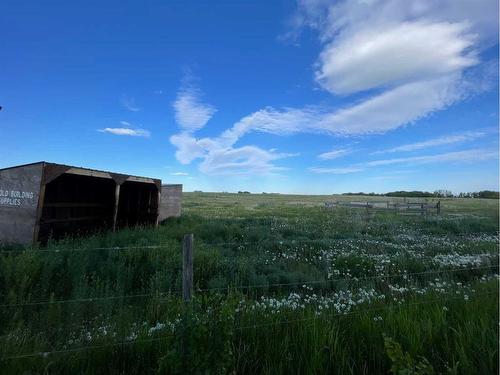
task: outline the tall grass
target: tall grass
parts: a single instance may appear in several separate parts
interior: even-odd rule
[[[384,374],[395,368],[393,351],[401,354],[410,374],[418,363],[428,363],[434,373],[486,374],[498,372],[498,281],[491,278],[498,260],[498,214],[491,207],[453,201],[455,215],[439,217],[407,217],[384,212],[369,215],[363,210],[322,211],[317,197],[249,196],[199,194],[187,196],[185,216],[165,222],[158,228],[137,228],[50,243],[44,248],[22,249],[3,246],[0,252],[0,373],[87,373],[91,374],[146,373],[327,373]],[[181,260],[181,238],[186,233],[195,233],[195,298],[188,306],[180,300]],[[388,297],[384,300],[358,302],[347,314],[321,307],[320,298],[329,298],[333,293],[372,289]],[[298,293],[305,299],[315,296],[304,308],[296,308],[278,301],[287,301],[291,293]],[[392,293],[390,287],[408,289],[404,294]],[[271,302],[283,307],[269,307]],[[461,206],[466,214],[459,216]]]

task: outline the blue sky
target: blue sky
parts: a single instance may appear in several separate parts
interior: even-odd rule
[[[307,1],[210,2],[206,1],[3,2],[0,17],[1,48],[0,55],[0,167],[43,160],[160,178],[166,183],[184,183],[184,190],[273,192],[314,194],[353,191],[429,190],[448,189],[456,192],[486,189],[498,190],[498,5],[496,0],[381,0],[337,1],[311,0]]]

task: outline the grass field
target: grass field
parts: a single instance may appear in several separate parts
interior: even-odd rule
[[[0,271],[0,373],[100,374],[127,373],[287,374],[291,373],[396,374],[498,374],[499,337],[498,294],[498,200],[441,199],[443,215],[408,216],[386,211],[340,208],[325,210],[322,203],[333,200],[363,201],[378,200],[382,197],[259,195],[208,193],[184,193],[182,218],[165,221],[159,228],[139,228],[57,242],[40,249],[1,248]],[[180,300],[181,272],[181,240],[185,233],[194,233],[194,267],[195,299],[187,306]]]

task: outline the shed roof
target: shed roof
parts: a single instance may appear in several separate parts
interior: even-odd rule
[[[161,180],[152,178],[118,173],[83,167],[72,166],[68,165],[43,161],[42,161],[2,168],[0,170],[4,170],[27,167],[28,166],[40,164],[44,164],[44,168],[49,168],[57,171],[56,174],[59,175],[63,173],[82,175],[104,178],[110,178],[116,180],[141,182],[146,183],[153,183],[160,187],[161,183]],[[51,178],[45,179],[45,183],[50,182]]]

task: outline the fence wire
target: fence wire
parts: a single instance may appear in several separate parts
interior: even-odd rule
[[[488,266],[469,268],[462,268],[443,270],[429,271],[384,275],[371,276],[356,278],[358,277],[339,278],[324,280],[304,281],[300,282],[284,283],[262,284],[258,284],[242,286],[232,286],[215,288],[197,289],[198,292],[205,292],[221,290],[242,289],[247,289],[288,286],[319,284],[325,284],[346,281],[355,281],[353,282],[366,281],[380,279],[389,279],[399,277],[423,275],[431,275],[445,273],[451,273],[463,271],[482,270],[496,268],[500,265],[492,265]]]
[[[430,271],[384,275],[370,276],[358,278],[340,278],[325,280],[306,281],[289,283],[282,283],[260,284],[220,287],[196,289],[196,292],[205,293],[215,291],[230,291],[242,289],[257,289],[278,287],[307,285],[318,284],[333,284],[339,282],[357,282],[384,279],[391,279],[400,277],[421,276],[452,273],[479,270],[486,270],[496,268],[500,268],[498,264],[489,266]],[[70,299],[42,301],[37,301],[21,303],[5,304],[0,304],[0,308],[10,308],[30,306],[35,306],[59,304],[74,303],[83,303],[104,302],[110,300],[120,300],[141,298],[156,297],[160,301],[165,300],[164,296],[180,295],[183,291],[179,289],[172,289],[174,290],[159,291],[148,293],[128,295],[101,297],[90,297]]]
[[[346,241],[371,241],[369,240],[379,241],[379,237],[369,236],[362,236],[360,237],[336,238],[302,239],[298,240],[275,239],[271,241],[266,240],[260,241],[233,241],[211,242],[205,242],[202,240],[195,241],[200,244],[207,246],[236,246],[259,245],[294,245],[308,243],[318,244],[335,243]],[[172,245],[163,244],[158,245],[145,245],[123,246],[96,247],[82,248],[58,248],[54,249],[36,248],[13,250],[0,250],[0,254],[28,254],[33,255],[47,253],[83,252],[90,251],[113,251],[128,250],[161,249],[170,247]],[[172,241],[179,240],[172,238]]]
[[[310,321],[331,319],[337,317],[348,316],[397,308],[399,309],[413,306],[440,303],[453,300],[463,300],[462,296],[458,297],[454,297],[444,298],[400,304],[397,305],[393,304],[386,306],[371,308],[359,309],[354,311],[350,311],[342,313],[330,314],[325,314],[308,318],[272,322],[263,324],[257,324],[235,327],[234,330],[242,331],[249,329],[254,329],[279,325],[306,322]],[[4,360],[15,360],[33,357],[41,357],[46,358],[52,355],[66,354],[99,349],[105,349],[113,347],[131,345],[159,341],[176,336],[175,332],[166,335],[145,339],[125,340],[109,344],[97,345],[89,345],[72,348],[46,351],[42,351],[5,356],[0,359]],[[475,297],[497,294],[497,292],[486,292],[484,293],[474,293]]]
[[[245,289],[249,290],[254,289],[298,286],[296,285],[332,284],[340,282],[355,282],[385,279],[389,280],[394,278],[443,274],[449,274],[457,272],[468,272],[478,270],[488,270],[500,267],[497,265],[428,271],[359,277],[352,277],[283,283],[268,283],[197,289],[197,292],[226,291]],[[9,308],[58,304],[81,303],[95,303],[103,301],[132,299],[153,297],[160,301],[164,301],[169,296],[180,294],[182,290],[175,290],[160,291],[129,295],[98,297],[91,297],[57,300],[27,302],[23,303],[1,304],[0,308]],[[233,329],[240,331],[265,327],[328,319],[349,315],[366,313],[388,309],[406,307],[414,305],[421,305],[463,299],[463,296],[458,297],[440,298],[435,300],[406,303],[402,305],[391,305],[333,314],[323,314],[313,317],[260,324],[255,324],[237,327]],[[83,351],[101,349],[112,347],[159,341],[171,337],[177,333],[145,339],[125,340],[109,344],[97,345],[90,345],[65,349],[11,355],[1,358],[5,360],[13,360],[34,357],[47,357],[51,355],[73,353]],[[0,251],[0,254],[45,253],[80,252],[93,251],[148,250],[167,248],[167,245],[146,245],[140,246],[81,248],[51,249],[42,249]],[[288,244],[313,243],[345,241],[349,239],[335,239],[323,240],[309,240],[275,241],[270,243],[279,245]],[[209,246],[242,245],[260,245],[269,244],[270,242],[264,241],[260,242],[236,242],[202,243]],[[474,296],[498,294],[495,292],[475,293]],[[372,238],[361,238],[357,237],[352,240],[368,240]]]
[[[264,324],[257,324],[238,327],[234,328],[237,330],[252,329],[272,326],[283,324],[288,324],[316,320],[323,320],[335,317],[350,315],[354,315],[369,312],[385,310],[396,308],[400,308],[417,305],[422,305],[436,303],[453,300],[464,300],[463,296],[456,296],[448,298],[441,298],[428,301],[421,301],[413,303],[393,304],[386,306],[365,309],[361,309],[357,310],[340,313],[332,314],[325,314],[326,316],[319,315],[314,317],[291,320],[273,322]],[[498,292],[487,292],[485,293],[475,293],[474,296],[492,295],[493,294],[498,295]]]
[[[15,250],[6,250],[0,251],[0,254],[27,254],[34,255],[48,253],[55,253],[76,252],[99,251],[112,251],[135,250],[160,249],[170,247],[166,245],[155,245],[133,246],[127,246],[121,247],[117,246],[111,247],[105,247],[83,248],[73,248],[51,249],[37,248],[33,249]]]

